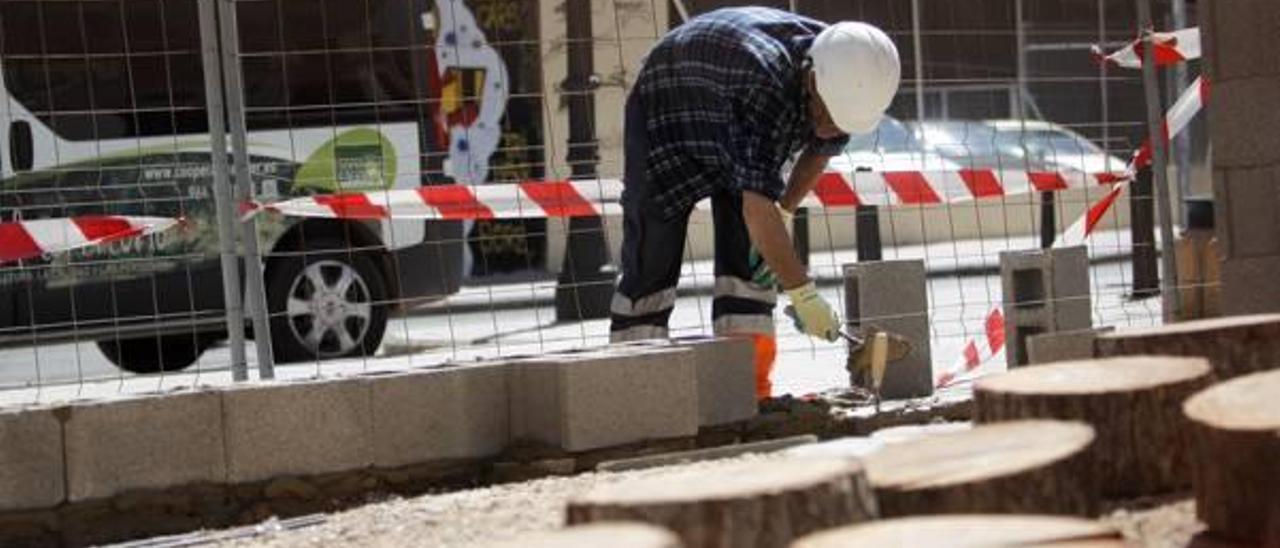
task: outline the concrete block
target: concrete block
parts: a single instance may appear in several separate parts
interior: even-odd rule
[[[1280,284],[1274,283],[1280,270],[1280,254],[1264,257],[1228,260],[1221,262],[1221,307],[1224,315],[1237,315],[1276,312],[1280,310]]]
[[[1274,130],[1280,126],[1280,109],[1275,108],[1280,102],[1280,76],[1266,76],[1213,83],[1213,96],[1208,106],[1210,117],[1210,138],[1214,145],[1213,160],[1215,168],[1258,168],[1272,166],[1280,162],[1280,133]]]
[[[307,475],[362,469],[373,463],[371,385],[359,379],[336,380],[263,385],[235,386],[224,391],[224,416],[228,478],[233,483],[258,481],[282,476]]]
[[[1037,335],[1028,338],[1027,347],[1030,364],[1041,364],[1062,361],[1088,359],[1093,357],[1094,341],[1100,333],[1110,332],[1112,328],[1108,328],[1062,331]]]
[[[755,351],[753,341],[744,337],[684,337],[669,340],[657,339],[629,342],[614,346],[679,347],[694,350],[693,358],[697,377],[700,426],[717,426],[747,420],[758,414],[758,405],[755,395]]]
[[[509,381],[512,438],[549,444],[570,451],[583,451],[649,440],[692,436],[697,434],[699,417],[697,379],[693,349],[672,347],[668,348],[629,345],[570,353],[553,354],[520,362],[513,367]]]
[[[1212,76],[1214,84],[1250,77],[1280,75],[1280,56],[1275,56],[1271,49],[1260,45],[1270,43],[1280,32],[1280,7],[1272,0],[1233,0],[1229,3],[1209,2],[1197,8],[1212,12],[1206,16],[1206,25],[1202,26],[1202,42],[1212,66]]]
[[[169,488],[197,483],[222,483],[226,482],[222,405],[222,394],[209,391],[159,395],[141,398],[78,404],[69,408],[69,418],[65,426],[66,462],[69,500],[73,502],[109,497],[132,490]]]
[[[1249,169],[1245,168],[1231,169],[1216,169],[1216,180],[1220,183],[1217,201],[1223,204],[1223,221],[1216,223],[1220,228],[1219,233],[1225,235],[1224,241],[1228,244],[1224,250],[1228,259],[1259,257],[1280,253],[1280,223],[1276,220],[1280,209],[1280,168]]]
[[[510,366],[503,362],[422,370],[370,378],[374,451],[374,464],[379,467],[395,467],[449,459],[472,459],[492,456],[505,449],[509,440],[509,422],[507,377]]]
[[[1070,331],[1090,328],[1092,324],[1092,311],[1089,285],[1087,249],[1082,246],[1045,250],[1001,252],[1000,258],[1003,293],[1003,310],[1006,320],[1006,338],[1010,366],[1030,364],[1028,339],[1033,336],[1060,331]]]
[[[64,470],[64,452],[62,424],[56,414],[63,411],[46,408],[31,408],[18,410],[0,411],[0,511],[50,508],[60,504],[66,500],[66,492]]]
[[[844,265],[845,295],[845,318],[854,329],[874,327],[906,337],[912,344],[912,352],[886,370],[881,391],[882,397],[890,399],[921,397],[932,394],[933,384],[927,297],[924,262],[917,260],[883,261]]]

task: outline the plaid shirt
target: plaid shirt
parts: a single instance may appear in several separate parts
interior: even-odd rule
[[[786,187],[781,175],[784,164],[805,146],[819,154],[836,155],[849,139],[817,140],[808,111],[808,96],[804,82],[808,67],[807,52],[817,34],[827,26],[820,22],[779,10],[752,7],[722,9],[696,17],[664,37],[647,56],[632,93],[644,113],[649,147],[645,168],[654,203],[667,219],[687,212],[694,204],[720,190],[753,191],[778,201]]]

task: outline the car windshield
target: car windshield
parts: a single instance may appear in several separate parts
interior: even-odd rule
[[[1027,151],[1031,156],[1051,159],[1060,156],[1072,156],[1077,157],[1103,153],[1096,146],[1080,137],[1071,134],[1050,130],[1025,131],[1025,146]],[[1000,132],[1000,145],[1002,150],[1019,151],[1022,143],[1018,143],[1020,132],[1014,129]]]
[[[920,152],[922,148],[919,143],[902,123],[886,116],[871,133],[853,136],[845,150],[850,153],[899,153]]]
[[[922,137],[926,147],[946,157],[960,159],[996,156],[995,131],[979,122],[928,122],[921,126]]]

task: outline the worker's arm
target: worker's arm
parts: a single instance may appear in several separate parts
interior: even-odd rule
[[[816,151],[812,148],[807,148],[797,159],[792,169],[786,189],[778,205],[788,212],[794,212],[805,197],[813,190],[824,171],[831,156],[824,153]]]
[[[809,282],[806,268],[795,253],[794,246],[783,222],[782,216],[774,202],[765,195],[745,189],[742,194],[744,220],[754,247],[763,256],[766,263],[775,274],[783,289],[793,289]]]

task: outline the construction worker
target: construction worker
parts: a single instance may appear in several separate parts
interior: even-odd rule
[[[900,63],[895,45],[881,30],[861,22],[842,22],[831,25],[783,11],[757,7],[721,9],[693,18],[661,39],[647,56],[626,104],[622,273],[611,308],[613,342],[666,337],[682,263],[688,220],[696,203],[710,197],[715,233],[714,333],[750,336],[756,341],[757,396],[770,397],[770,375],[776,353],[773,316],[778,282],[794,306],[797,329],[832,343],[839,337],[840,322],[830,303],[820,295],[792,245],[787,229],[793,211],[815,186],[829,159],[841,151],[851,135],[874,129],[899,87]],[[789,181],[783,183],[783,167],[791,162]]]

